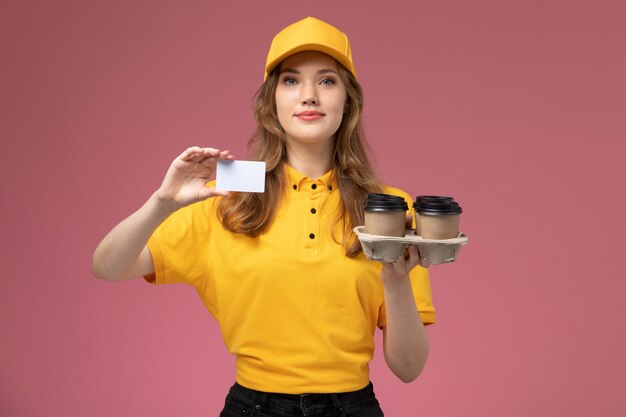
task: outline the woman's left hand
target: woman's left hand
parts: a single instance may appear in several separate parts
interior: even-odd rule
[[[395,275],[399,275],[406,276],[417,265],[427,268],[430,266],[431,262],[427,259],[421,257],[417,245],[409,245],[407,252],[402,256],[393,262],[383,262],[383,269],[387,273],[391,273]]]

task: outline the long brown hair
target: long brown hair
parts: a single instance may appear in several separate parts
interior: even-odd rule
[[[250,160],[266,161],[265,193],[232,193],[220,201],[218,213],[224,227],[231,232],[240,233],[253,237],[260,235],[270,226],[274,218],[276,203],[282,199],[285,188],[284,164],[287,160],[285,134],[278,120],[275,97],[281,66],[277,66],[269,75],[254,97],[254,111],[257,124],[256,130],[249,142]],[[335,146],[333,158],[333,170],[337,181],[342,203],[342,210],[335,225],[342,228],[342,242],[347,256],[353,257],[361,253],[361,247],[352,230],[355,226],[363,224],[363,206],[369,193],[382,191],[382,186],[375,173],[368,157],[368,150],[361,122],[363,107],[363,95],[360,85],[351,73],[337,62],[338,72],[347,90],[347,110],[335,135]]]

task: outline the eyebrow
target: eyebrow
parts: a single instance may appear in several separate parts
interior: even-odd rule
[[[330,69],[322,69],[318,71],[317,74],[323,74],[332,73],[338,75],[337,71]],[[286,72],[289,73],[296,74],[300,74],[299,70],[288,68],[287,69],[281,70],[281,74]]]

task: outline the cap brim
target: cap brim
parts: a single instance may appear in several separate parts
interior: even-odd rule
[[[266,65],[265,79],[280,63],[290,56],[301,52],[310,51],[315,51],[324,53],[335,59],[356,77],[356,73],[350,62],[346,61],[345,55],[333,49],[321,44],[310,43],[308,44],[300,45],[287,51]]]

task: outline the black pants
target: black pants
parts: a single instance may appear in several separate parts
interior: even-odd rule
[[[225,408],[220,412],[220,417],[325,417],[380,417],[384,415],[375,396],[371,382],[364,388],[357,391],[332,394],[284,394],[268,393],[249,389],[235,383],[231,388],[226,398]]]

